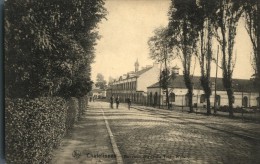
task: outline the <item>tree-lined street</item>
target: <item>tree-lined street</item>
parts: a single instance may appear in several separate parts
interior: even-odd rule
[[[256,0],[220,0],[213,2],[209,0],[168,0],[162,1],[138,0],[126,1],[104,0],[73,0],[69,1],[57,0],[26,0],[6,0],[4,12],[4,53],[5,87],[4,114],[5,156],[7,163],[17,164],[24,163],[121,163],[238,163],[260,163],[260,115],[259,111],[260,101],[260,54],[259,41],[260,3]],[[133,72],[131,64],[135,61]],[[141,104],[149,107],[135,105]]]
[[[116,163],[116,157],[121,157],[124,163],[219,163],[259,163],[260,159],[259,153],[260,147],[260,126],[258,123],[219,117],[190,114],[186,112],[171,111],[146,107],[134,106],[128,111],[126,104],[120,104],[120,109],[110,109],[108,102],[91,102],[84,117],[76,126],[71,136],[69,136],[62,142],[62,146],[54,152],[53,163]],[[115,153],[115,147],[120,151]],[[107,132],[111,130],[112,135]],[[116,143],[111,142],[111,138]]]

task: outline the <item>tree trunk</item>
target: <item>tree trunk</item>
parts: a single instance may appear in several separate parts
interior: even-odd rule
[[[166,77],[166,101],[167,109],[170,109],[169,101],[168,88],[168,75],[167,62],[167,58],[165,58],[164,63],[165,61],[164,65],[165,64],[166,75],[165,79]]]
[[[228,89],[227,91],[229,106],[229,116],[232,117],[234,116],[233,111],[233,102],[234,100],[233,95],[233,91],[230,89]]]
[[[210,97],[208,95],[207,97],[207,115],[211,115],[210,101]]]
[[[193,107],[193,93],[192,89],[189,89],[188,92],[189,103],[190,113],[194,112]]]
[[[168,88],[167,86],[166,91],[166,101],[167,109],[170,109],[169,101]]]

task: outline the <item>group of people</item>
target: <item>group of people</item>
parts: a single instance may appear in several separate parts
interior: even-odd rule
[[[116,105],[117,110],[118,109],[120,101],[119,96],[115,97],[117,98],[115,100],[113,94],[110,98],[110,106],[113,110],[113,105],[115,101]],[[129,98],[127,98],[126,101],[128,104],[128,109],[130,110],[131,103],[131,99]]]

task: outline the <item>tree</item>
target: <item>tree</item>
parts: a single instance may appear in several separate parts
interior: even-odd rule
[[[168,26],[169,30],[169,34],[171,37],[170,46],[172,47],[176,47],[178,51],[178,55],[182,61],[184,78],[185,84],[188,90],[188,92],[190,112],[193,112],[193,106],[192,102],[193,98],[193,86],[191,72],[191,68],[192,58],[193,56],[196,52],[196,46],[198,35],[196,24],[196,20],[197,15],[196,10],[196,1],[194,0],[172,0],[171,6],[169,12],[169,22]]]
[[[206,100],[207,102],[207,114],[209,115],[211,114],[210,101],[210,97],[212,92],[211,89],[210,72],[211,74],[211,65],[213,52],[212,51],[212,40],[214,28],[213,30],[213,24],[215,21],[215,13],[217,9],[216,6],[216,1],[206,0],[199,0],[201,1],[197,1],[198,8],[197,9],[197,21],[196,21],[198,29],[199,36],[198,41],[199,46],[198,47],[198,53],[196,54],[199,60],[201,71],[201,75],[200,79],[201,85],[204,91]]]
[[[215,34],[216,38],[220,45],[222,53],[222,62],[223,80],[223,84],[226,90],[228,96],[229,106],[229,116],[233,117],[233,98],[234,100],[233,91],[232,77],[235,64],[235,60],[234,56],[233,49],[235,42],[236,31],[237,25],[243,11],[241,6],[242,6],[240,1],[238,0],[219,0],[217,4],[218,10],[216,14],[216,16],[217,20],[215,26]]]
[[[105,17],[106,13],[103,0],[73,0],[69,1],[55,0],[47,0],[29,1],[16,0],[12,1],[6,1],[5,6],[5,17],[5,67],[6,73],[5,80],[7,97],[25,97],[54,96],[68,96],[68,93],[75,95],[72,90],[63,93],[64,88],[68,89],[78,81],[78,78],[82,78],[82,80],[89,80],[90,73],[79,73],[82,66],[86,67],[86,70],[90,70],[90,64],[93,62],[96,40],[100,38],[95,30],[99,21]],[[90,85],[92,81],[88,81],[85,85]],[[83,88],[91,88],[89,86]]]
[[[245,27],[249,35],[253,48],[253,65],[252,63],[253,68],[255,71],[255,86],[257,87],[259,95],[260,95],[260,45],[259,47],[260,41],[260,2],[257,0],[248,0],[244,2],[245,20]]]
[[[166,92],[166,103],[168,107],[168,109],[170,108],[169,99],[168,88],[169,82],[169,78],[170,72],[167,67],[167,63],[174,59],[176,57],[175,56],[172,49],[169,45],[169,40],[168,29],[164,27],[160,27],[156,29],[155,28],[154,34],[155,35],[150,38],[149,37],[148,43],[150,52],[149,54],[151,59],[155,60],[157,62],[164,63],[164,69],[161,73],[159,78],[160,84],[160,85]]]
[[[95,85],[96,87],[100,87],[100,89],[105,89],[106,87],[106,83],[107,83],[105,79],[104,81],[104,76],[100,73],[97,74],[96,84]]]

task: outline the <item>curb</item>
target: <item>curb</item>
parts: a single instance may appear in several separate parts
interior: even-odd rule
[[[123,164],[123,161],[122,156],[118,148],[112,132],[111,130],[108,122],[104,112],[103,109],[101,109],[103,114],[103,116],[106,126],[107,130],[109,134],[110,139],[113,150],[116,156],[116,158],[117,164]]]

